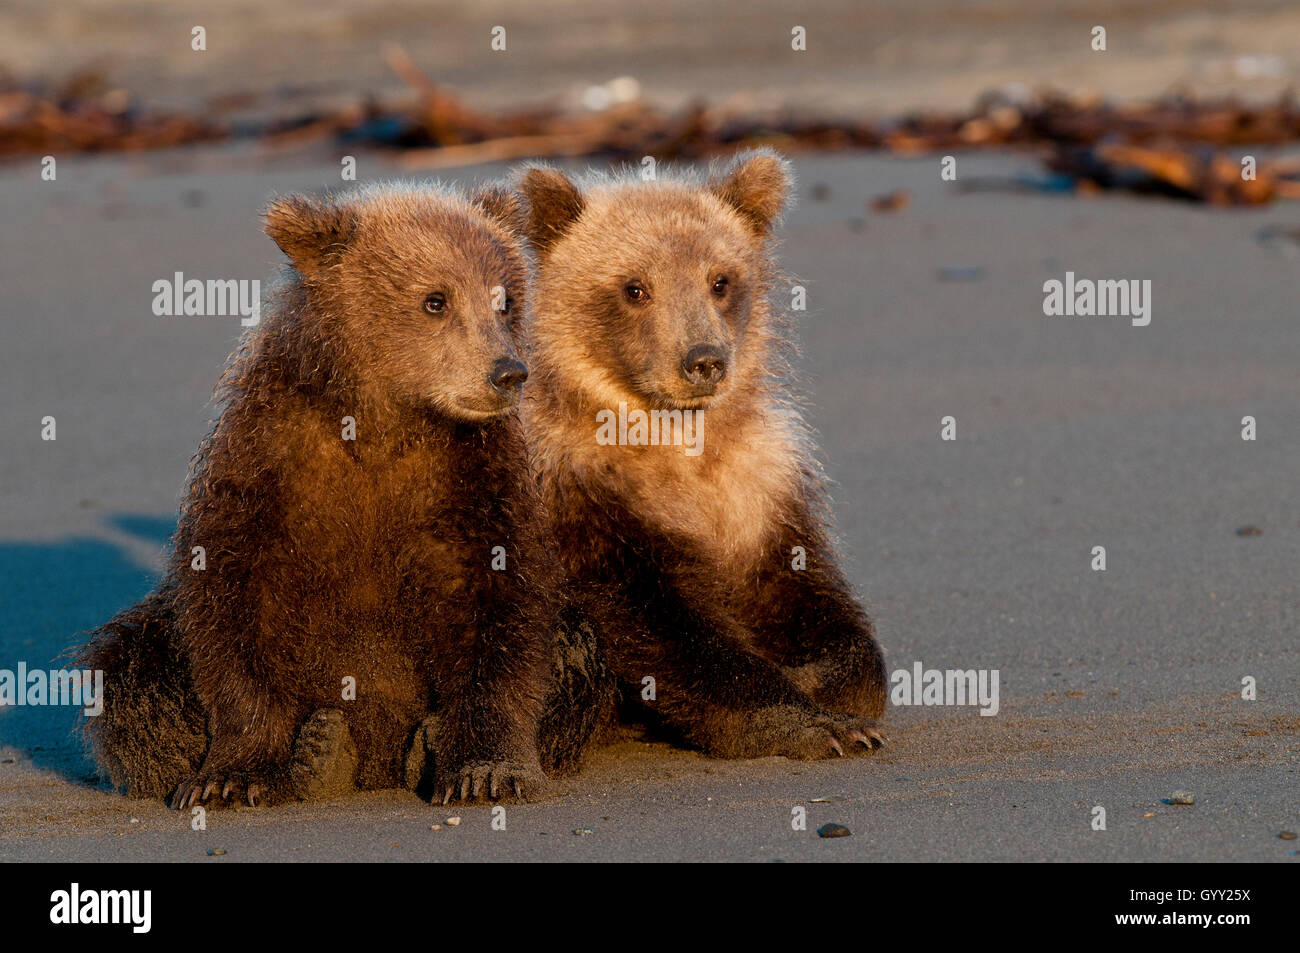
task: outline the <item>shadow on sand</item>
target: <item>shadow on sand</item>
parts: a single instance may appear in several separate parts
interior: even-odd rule
[[[149,592],[157,580],[157,574],[138,560],[142,548],[121,546],[103,539],[72,538],[51,542],[0,541],[0,669],[15,671],[20,661],[30,670],[63,668],[71,665],[62,655],[67,650],[85,643],[89,632]],[[93,766],[85,755],[79,732],[84,716],[81,708],[49,705],[0,708],[0,747],[18,748],[40,768],[55,771],[77,782],[93,782]],[[175,531],[175,518],[120,514],[105,520],[115,530],[162,549]]]

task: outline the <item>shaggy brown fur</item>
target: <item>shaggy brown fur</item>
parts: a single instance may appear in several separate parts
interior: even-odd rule
[[[558,170],[533,167],[519,181],[530,206],[529,235],[540,257],[528,336],[533,373],[525,390],[524,423],[572,591],[596,624],[601,653],[624,686],[638,691],[648,676],[656,681],[652,710],[707,752],[729,758],[779,754],[806,759],[869,749],[882,740],[873,720],[884,712],[887,678],[869,620],[836,565],[819,468],[808,432],[787,393],[784,339],[771,298],[777,274],[769,234],[788,197],[790,181],[786,164],[771,152],[747,155],[705,183],[679,178],[644,183],[631,176],[576,185]],[[621,403],[634,410],[698,410],[703,418],[703,453],[692,457],[679,446],[608,446],[596,442],[597,414]],[[796,546],[806,552],[806,568],[794,569]]]
[[[519,200],[504,190],[488,190],[469,200],[435,189],[380,186],[333,199],[285,198],[268,208],[266,230],[293,262],[285,290],[260,327],[246,338],[219,385],[220,418],[195,457],[166,578],[158,592],[104,626],[83,654],[84,665],[106,670],[106,711],[89,726],[100,759],[113,780],[138,796],[166,796],[182,808],[207,799],[255,803],[311,795],[323,788],[310,758],[337,772],[339,760],[356,751],[355,783],[364,789],[401,785],[408,739],[428,713],[437,710],[435,792],[446,798],[535,794],[543,784],[535,726],[547,684],[554,575],[514,406],[522,382],[515,341],[528,274],[519,244]],[[190,568],[196,546],[206,548],[206,570]],[[356,679],[356,701],[343,700],[343,679]],[[505,548],[505,571],[490,566],[497,545]],[[355,419],[355,440],[343,439],[344,417]]]

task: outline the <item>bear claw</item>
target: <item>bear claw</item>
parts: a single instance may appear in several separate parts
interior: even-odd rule
[[[477,800],[484,796],[493,801],[513,795],[518,800],[534,799],[544,789],[546,782],[539,766],[529,765],[519,762],[478,762],[466,765],[449,780],[444,780],[438,787],[443,793],[441,804],[446,805],[455,799],[466,801]]]
[[[183,782],[177,788],[172,799],[172,808],[179,810],[187,810],[198,804],[208,803],[211,798],[214,805],[242,803],[254,808],[264,806],[263,785],[255,781],[249,782],[239,775],[221,775],[217,777],[204,776]],[[220,791],[219,797],[214,797]]]
[[[812,760],[829,757],[840,757],[872,751],[884,744],[884,737],[875,722],[865,718],[788,706],[760,710],[750,723],[749,756],[781,755],[802,760]]]

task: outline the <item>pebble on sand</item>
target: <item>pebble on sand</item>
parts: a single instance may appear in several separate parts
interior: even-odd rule
[[[588,826],[572,829],[572,834],[579,836],[586,836],[595,834],[594,829]]]
[[[1164,802],[1170,805],[1190,805],[1194,804],[1194,797],[1192,793],[1180,790],[1172,793]]]
[[[943,266],[939,268],[938,276],[940,281],[979,281],[985,277],[985,268],[978,266]]]
[[[1241,527],[1236,530],[1236,535],[1244,537],[1252,537],[1262,535],[1262,530],[1258,527],[1251,525]]]
[[[817,829],[818,836],[822,838],[834,838],[851,836],[850,829],[842,825],[835,823],[828,823]]]
[[[461,822],[461,818],[459,816],[447,817],[444,823],[449,826],[459,826]]]
[[[870,202],[870,206],[873,211],[885,213],[905,210],[910,202],[911,194],[904,189],[873,197]]]

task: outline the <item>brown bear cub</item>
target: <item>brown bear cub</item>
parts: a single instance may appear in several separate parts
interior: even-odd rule
[[[778,273],[771,251],[771,232],[792,185],[785,161],[766,151],[740,157],[728,170],[700,183],[687,178],[643,182],[631,176],[576,185],[560,171],[536,166],[523,174],[519,187],[531,206],[528,233],[539,258],[528,334],[532,372],[524,392],[525,427],[571,592],[595,627],[602,657],[629,695],[637,693],[665,724],[714,756],[815,758],[869,750],[883,741],[874,720],[883,714],[887,692],[883,658],[869,621],[835,562],[821,477],[808,432],[786,391],[785,337],[772,300]]]
[[[260,803],[404,783],[407,749],[417,728],[435,750],[434,794],[442,799],[534,795],[544,783],[537,748],[537,721],[548,681],[554,575],[515,406],[527,373],[516,352],[527,275],[519,199],[505,190],[487,189],[469,200],[431,187],[378,186],[330,199],[289,197],[266,211],[266,230],[293,264],[284,290],[258,329],[246,337],[219,385],[220,417],[195,456],[166,577],[157,592],[105,625],[84,652],[85,665],[105,670],[106,711],[91,723],[92,741],[112,780],[136,796],[167,796],[180,808],[207,801]]]

